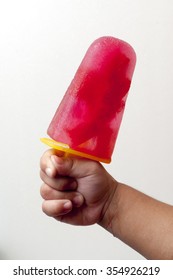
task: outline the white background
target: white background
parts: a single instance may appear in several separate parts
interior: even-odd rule
[[[0,259],[139,259],[144,259],[139,254],[112,236],[97,225],[86,227],[76,227],[60,223],[44,215],[41,210],[42,199],[39,194],[39,189],[41,182],[39,175],[39,158],[47,147],[40,143],[39,138],[46,136],[46,130],[62,97],[68,86],[86,50],[93,40],[104,35],[111,35],[122,39],[130,43],[134,48],[137,54],[137,64],[118,139],[111,164],[106,166],[107,170],[118,180],[128,184],[158,199],[173,204],[173,174],[172,170],[173,162],[172,152],[173,134],[173,113],[172,109],[173,99],[173,30],[173,2],[169,0],[65,0],[54,0],[6,1],[2,0],[0,4],[0,122],[1,126],[0,165]]]

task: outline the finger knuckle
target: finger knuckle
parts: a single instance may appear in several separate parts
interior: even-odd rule
[[[51,193],[51,189],[47,184],[43,184],[40,189],[40,193],[43,199],[48,199],[49,198]]]

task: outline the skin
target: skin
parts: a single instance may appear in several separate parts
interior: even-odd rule
[[[66,157],[60,152],[50,149],[43,154],[40,161],[40,176],[43,182],[40,191],[41,195],[44,200],[42,206],[43,212],[49,216],[54,218],[59,221],[75,225],[91,225],[97,223],[105,229],[141,254],[148,259],[173,259],[173,208],[172,206],[156,200],[138,191],[131,187],[116,181],[105,169],[100,163],[85,159],[80,158]]]

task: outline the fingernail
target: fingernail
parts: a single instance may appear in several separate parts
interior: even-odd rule
[[[47,167],[45,171],[47,175],[47,176],[52,177],[53,173],[53,170],[49,167]]]
[[[62,157],[58,157],[54,155],[52,155],[51,158],[51,160],[56,167],[57,165],[58,164],[62,164],[64,161]]]
[[[63,206],[65,210],[67,210],[71,208],[71,203],[72,202],[69,201],[65,202]]]

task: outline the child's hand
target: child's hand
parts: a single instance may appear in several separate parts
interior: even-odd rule
[[[53,217],[58,220],[75,225],[89,225],[100,222],[104,215],[106,210],[108,207],[116,189],[117,183],[107,172],[101,164],[97,162],[80,158],[64,157],[58,152],[52,149],[44,153],[40,163],[41,169],[40,176],[44,183],[41,188],[41,194],[44,200],[42,208],[47,215]]]

